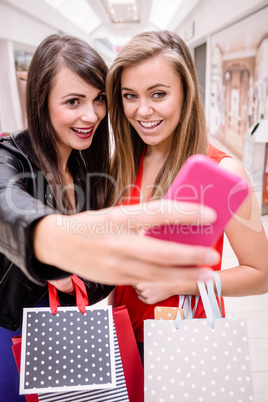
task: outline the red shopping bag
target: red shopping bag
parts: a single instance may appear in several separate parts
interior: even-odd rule
[[[12,349],[17,367],[19,373],[20,373],[20,369],[21,351],[21,334],[20,336],[14,337],[12,338],[13,346],[12,344]],[[29,402],[38,402],[38,395],[36,394],[32,394],[30,395],[25,395],[26,401]]]
[[[121,306],[113,309],[113,315],[119,346],[125,378],[130,402],[144,402],[144,371],[133,330],[128,312],[125,306]]]

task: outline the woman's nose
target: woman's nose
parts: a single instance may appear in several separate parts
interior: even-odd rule
[[[152,106],[150,102],[147,100],[141,100],[138,107],[138,111],[139,115],[143,117],[152,115],[153,111],[154,111]]]
[[[90,105],[86,104],[88,105],[85,105],[82,111],[81,118],[81,120],[90,123],[96,123],[98,120],[98,116],[93,105],[92,104]]]

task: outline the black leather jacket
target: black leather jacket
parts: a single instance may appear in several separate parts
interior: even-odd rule
[[[38,167],[38,163],[34,158],[29,138],[28,132],[25,130],[0,140],[0,326],[15,331],[21,326],[23,307],[34,307],[47,292],[47,280],[62,278],[71,275],[57,268],[40,263],[33,255],[31,237],[34,226],[41,218],[53,213],[57,213],[50,189]],[[87,288],[90,304],[94,304],[107,296],[114,287],[107,286],[84,280]],[[69,295],[59,292],[62,305],[75,305],[75,299]]]

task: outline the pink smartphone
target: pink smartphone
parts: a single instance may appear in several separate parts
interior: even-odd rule
[[[164,198],[180,201],[191,202],[211,207],[217,212],[217,219],[213,224],[199,225],[177,224],[179,225],[165,225],[160,227],[156,227],[146,231],[146,235],[165,240],[194,245],[213,246],[217,241],[223,232],[225,227],[249,193],[249,187],[246,181],[240,177],[225,170],[209,158],[200,154],[189,157],[183,166],[166,194]],[[183,206],[180,206],[182,213],[189,214],[194,213],[194,206],[192,211],[183,211]]]

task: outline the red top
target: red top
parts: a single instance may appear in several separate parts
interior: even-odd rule
[[[139,299],[136,292],[132,286],[117,286],[116,290],[115,307],[123,305],[127,307],[137,342],[143,342],[143,321],[146,319],[154,319],[154,308],[157,306],[162,306],[175,307],[179,305],[179,296],[176,295],[169,298],[156,304],[145,304]],[[135,204],[139,203],[143,169],[143,158],[142,158],[138,174],[129,198],[126,202],[126,204]],[[219,163],[223,158],[228,157],[228,155],[209,144],[208,153],[208,157]],[[221,257],[220,262],[211,268],[214,270],[220,270],[221,266],[223,243],[223,234],[214,247],[219,253]],[[199,300],[196,311],[195,318],[205,318],[206,316],[201,300]],[[222,300],[222,310],[224,314],[224,306]],[[195,299],[193,296],[192,301],[194,305]]]

